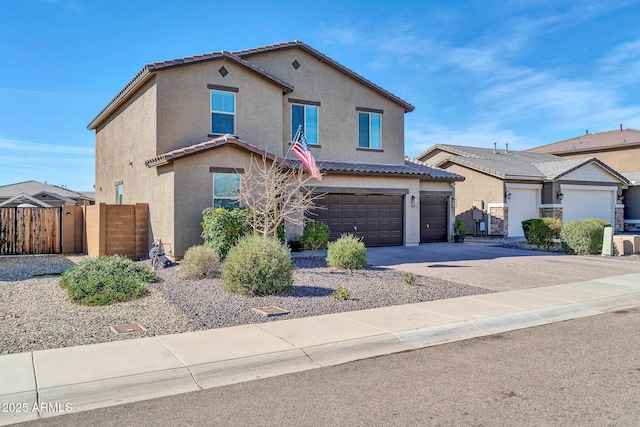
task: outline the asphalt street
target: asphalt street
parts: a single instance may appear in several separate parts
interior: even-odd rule
[[[637,426],[640,422],[640,307],[586,318],[510,332],[324,368],[210,389],[203,391],[38,420],[27,425],[84,426],[176,426],[180,425],[261,426],[345,425],[514,426]]]

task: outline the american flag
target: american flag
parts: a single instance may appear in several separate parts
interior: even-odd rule
[[[299,126],[293,141],[293,145],[291,149],[292,153],[296,155],[306,167],[309,171],[312,177],[316,178],[322,184],[322,179],[320,171],[310,150],[302,129],[302,126]]]

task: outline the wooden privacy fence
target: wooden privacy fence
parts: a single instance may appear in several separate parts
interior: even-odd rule
[[[62,208],[7,207],[2,207],[0,211],[0,255],[43,254],[58,254],[62,252]]]

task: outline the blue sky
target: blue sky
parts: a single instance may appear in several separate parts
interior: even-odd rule
[[[94,179],[94,133],[85,128],[90,121],[146,63],[221,50],[231,51],[299,39],[416,106],[405,118],[405,153],[413,157],[436,142],[491,147],[493,142],[519,150],[584,134],[619,128],[640,128],[640,1],[485,0],[481,1],[276,1],[54,0],[0,0],[0,185],[34,179],[81,190],[92,190]]]

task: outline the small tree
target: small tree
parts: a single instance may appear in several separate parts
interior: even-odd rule
[[[308,221],[305,226],[305,230],[301,238],[301,242],[304,248],[311,250],[311,258],[315,258],[315,251],[319,249],[324,248],[327,246],[330,234],[330,231],[328,226],[322,222],[318,221]]]
[[[264,155],[260,160],[252,156],[249,168],[241,177],[241,189],[239,199],[242,205],[252,210],[249,220],[255,234],[266,236],[277,236],[278,229],[283,227],[285,220],[293,224],[303,226],[305,215],[315,207],[314,201],[322,195],[312,193],[306,187],[315,185],[315,180],[301,168],[291,168],[286,165],[286,161],[280,159],[268,160]]]

